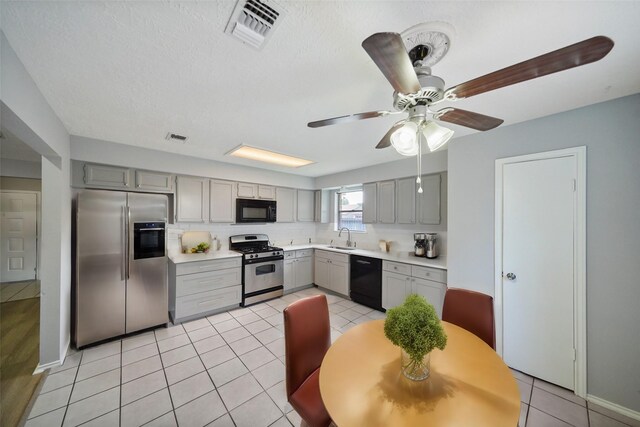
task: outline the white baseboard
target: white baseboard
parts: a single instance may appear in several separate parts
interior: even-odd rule
[[[640,412],[636,411],[630,409],[614,403],[592,395],[587,395],[587,400],[593,403],[620,414],[633,419],[640,421]]]
[[[47,369],[59,366],[62,364],[60,360],[57,360],[52,362],[44,364],[38,364],[38,365],[34,371],[33,374],[38,374],[43,372]]]

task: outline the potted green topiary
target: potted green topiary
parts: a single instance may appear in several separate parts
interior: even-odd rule
[[[394,344],[401,348],[402,373],[408,378],[414,380],[423,380],[429,377],[430,361],[430,352],[435,348],[444,349],[447,342],[447,337],[445,332],[434,308],[426,299],[416,294],[410,294],[402,305],[388,310],[384,326],[385,336]]]

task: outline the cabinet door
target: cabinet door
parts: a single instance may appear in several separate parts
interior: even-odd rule
[[[259,199],[264,199],[273,200],[276,198],[275,191],[275,187],[270,186],[258,185],[257,194]]]
[[[406,275],[384,271],[382,277],[382,305],[384,309],[389,309],[397,306],[403,303],[408,294],[411,292],[411,277]]]
[[[87,186],[106,187],[125,189],[130,188],[130,170],[127,168],[89,164],[84,164],[84,181]]]
[[[228,181],[224,181],[210,180],[210,201],[209,205],[210,217],[210,222],[216,222],[233,223],[235,219],[234,216],[233,183]]]
[[[317,258],[316,256],[314,264],[315,268],[314,277],[314,283],[318,286],[330,289],[329,284],[329,267],[328,260],[323,258]]]
[[[435,175],[430,175],[422,176],[422,181],[423,193],[418,196],[419,204],[419,220],[420,224],[425,224],[429,225],[434,224],[440,224],[441,220],[440,209],[440,197],[441,177],[440,173]]]
[[[341,262],[331,261],[329,265],[329,279],[330,285],[329,289],[346,296],[349,296],[349,285],[350,275],[349,264]]]
[[[237,186],[238,186],[237,191],[237,197],[240,198],[256,198],[257,194],[257,185],[255,184],[243,183],[238,183]]]
[[[297,221],[304,222],[314,222],[314,204],[315,196],[313,191],[307,190],[297,190]]]
[[[442,316],[442,309],[445,290],[445,285],[440,283],[418,278],[412,278],[412,288],[411,292],[423,296],[428,302],[434,306],[439,318]]]
[[[362,222],[366,224],[373,223],[377,223],[377,183],[368,183],[363,185],[363,218]]]
[[[305,257],[301,258],[297,258],[294,265],[295,275],[295,287],[299,287],[308,285],[313,283],[313,270],[312,257]]]
[[[276,188],[276,198],[277,206],[276,204],[277,214],[277,222],[295,222],[295,190],[288,188]]]
[[[295,275],[294,266],[296,259],[286,259],[284,262],[284,292],[287,292],[295,287]]]
[[[329,211],[330,211],[330,190],[315,190],[315,216],[314,221],[321,223],[329,223],[330,219]]]
[[[397,216],[396,221],[400,224],[416,224],[416,198],[417,190],[415,177],[408,178],[397,180]]]
[[[203,178],[177,177],[176,199],[177,211],[176,218],[178,222],[198,222],[202,223],[206,221],[208,214],[204,211],[208,201],[208,180]]]
[[[172,175],[170,174],[137,170],[135,173],[135,187],[139,190],[172,192]]]
[[[378,183],[377,211],[378,215],[378,222],[388,224],[395,223],[395,181],[385,181]]]

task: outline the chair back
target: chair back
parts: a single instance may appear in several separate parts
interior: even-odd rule
[[[284,320],[286,371],[286,387],[287,397],[288,399],[314,371],[319,368],[326,353],[331,344],[328,305],[325,295],[317,295],[299,300],[291,304],[283,310]]]
[[[442,316],[442,320],[452,323],[463,328],[479,337],[495,350],[495,328],[493,302],[493,298],[485,294],[473,291],[453,288],[449,288],[446,292],[444,302]]]

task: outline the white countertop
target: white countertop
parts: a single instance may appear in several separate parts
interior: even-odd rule
[[[284,251],[291,251],[305,249],[319,249],[341,253],[376,258],[384,260],[393,261],[446,270],[446,257],[441,256],[435,259],[429,259],[415,256],[410,252],[384,252],[359,249],[349,250],[342,250],[334,248],[330,248],[325,244],[308,244],[306,245],[301,245],[283,246]]]
[[[359,249],[351,250],[343,250],[334,248],[330,248],[325,244],[308,244],[302,245],[283,246],[284,251],[292,251],[306,249],[318,249],[340,253],[370,257],[384,260],[400,262],[415,265],[447,270],[446,257],[441,256],[435,259],[429,259],[415,256],[410,252],[391,252],[387,253],[379,251],[375,251]],[[177,254],[169,255],[169,259],[175,264],[228,258],[239,257],[243,255],[235,251],[222,250],[218,251],[211,251],[207,253],[185,254]]]
[[[183,253],[169,255],[169,259],[175,264],[179,264],[183,263],[192,262],[220,259],[238,257],[242,257],[242,254],[234,251],[221,250],[219,251],[209,251],[208,253],[182,254]]]

